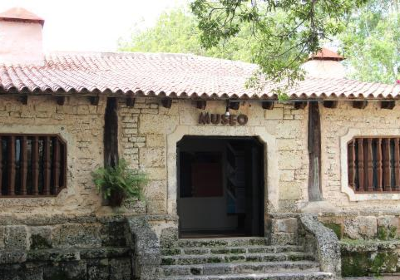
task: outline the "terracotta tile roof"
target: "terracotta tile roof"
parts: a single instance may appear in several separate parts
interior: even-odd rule
[[[33,22],[37,22],[43,25],[44,23],[44,19],[29,11],[23,8],[19,7],[15,7],[8,10],[4,12],[0,13],[0,20],[22,21]]]
[[[345,59],[344,57],[326,48],[323,48],[315,54],[311,55],[309,59],[310,60],[330,60],[341,61]]]
[[[245,83],[257,67],[253,64],[182,54],[118,53],[54,53],[46,56],[45,66],[39,66],[0,65],[0,93],[54,94],[102,94],[161,96],[182,97],[264,99],[277,97],[270,92],[275,85],[268,82],[262,91],[246,88]],[[308,78],[289,91],[290,97],[294,99],[313,98],[400,98],[400,85],[390,85],[375,83],[369,83],[343,79],[332,79]]]

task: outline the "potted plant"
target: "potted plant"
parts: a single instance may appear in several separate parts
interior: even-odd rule
[[[92,173],[93,181],[96,186],[98,191],[102,193],[104,198],[108,200],[111,207],[120,206],[124,198],[128,198],[135,197],[141,200],[143,199],[142,190],[143,185],[148,181],[145,173],[139,170],[129,168],[128,163],[122,158],[115,167],[99,168]]]

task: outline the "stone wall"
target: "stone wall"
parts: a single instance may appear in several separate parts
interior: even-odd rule
[[[232,115],[242,113],[248,115],[249,119],[248,125],[232,127],[220,125],[198,125],[198,118],[202,110],[196,108],[192,101],[184,100],[174,100],[170,109],[159,106],[159,100],[150,98],[136,98],[134,107],[130,108],[121,102],[119,111],[121,128],[120,143],[121,154],[136,167],[142,168],[149,174],[150,182],[146,187],[145,192],[147,199],[147,210],[149,214],[175,214],[176,188],[176,154],[173,149],[182,136],[188,134],[192,135],[251,136],[260,136],[259,131],[263,130],[262,134],[267,135],[267,139],[273,139],[266,144],[267,156],[273,155],[267,164],[265,172],[269,176],[266,185],[266,190],[273,192],[266,202],[269,206],[268,211],[296,211],[303,200],[307,200],[307,176],[308,170],[307,137],[307,109],[295,110],[292,104],[276,104],[274,110],[262,110],[260,102],[242,102],[240,108],[237,112],[231,111]],[[223,114],[225,110],[225,101],[208,101],[206,112]],[[175,138],[179,131],[185,132],[176,139]],[[266,172],[270,167],[273,172]]]
[[[149,214],[160,214],[165,213],[166,187],[166,167],[165,142],[166,136],[160,131],[156,134],[147,134],[145,126],[139,127],[140,119],[144,116],[148,118],[156,117],[160,114],[168,114],[169,110],[159,106],[159,101],[155,99],[136,98],[134,108],[127,107],[123,102],[119,102],[119,108],[120,136],[120,155],[132,164],[132,168],[141,168],[147,172],[150,180],[145,189],[145,194],[147,199],[146,203]]]
[[[319,218],[326,226],[334,230],[339,239],[347,239],[358,240],[362,239],[367,240],[374,239],[381,240],[400,239],[400,214],[396,211],[375,212],[372,210],[361,212],[357,211],[351,212],[339,212],[326,215],[321,215]]]
[[[344,211],[333,213],[320,215],[319,220],[328,228],[332,229],[340,240],[342,265],[342,276],[361,276],[391,274],[400,272],[400,266],[398,263],[400,243],[400,218],[398,210],[386,211],[376,211],[372,209],[369,211]]]
[[[267,157],[274,149],[273,163],[276,167],[266,182],[266,190],[271,197],[265,199],[270,212],[297,212],[308,202],[308,179],[307,122],[308,108],[295,110],[292,104],[278,103],[273,110],[263,110],[258,102],[243,102],[237,112],[249,115],[249,123],[244,127],[227,127],[198,125],[198,117],[203,110],[197,109],[192,101],[175,99],[170,110],[159,105],[159,100],[150,98],[137,98],[134,108],[128,108],[121,103],[121,153],[137,166],[145,169],[150,174],[151,182],[146,188],[148,213],[155,214],[165,213],[174,214],[174,206],[176,183],[170,178],[175,176],[175,169],[169,169],[169,162],[175,166],[173,155],[169,150],[176,143],[168,143],[169,139],[180,130],[193,135],[223,135],[230,136],[257,135],[257,129],[263,126],[273,141],[266,143]],[[400,206],[393,197],[376,196],[367,201],[352,201],[342,190],[342,179],[341,172],[342,163],[347,161],[340,155],[341,139],[352,129],[359,129],[359,133],[366,135],[400,135],[400,130],[397,132],[397,123],[400,118],[400,111],[380,109],[379,102],[371,102],[365,110],[354,109],[350,102],[342,101],[337,109],[327,109],[320,104],[322,137],[322,181],[323,197],[338,210],[355,209],[395,209]],[[208,101],[206,111],[221,114],[225,112],[225,103],[221,101]]]
[[[249,115],[249,123],[245,126],[230,127],[206,125],[198,125],[198,118],[201,110],[196,108],[194,102],[187,100],[174,100],[170,110],[159,105],[159,100],[154,98],[137,98],[134,107],[127,107],[122,99],[119,105],[120,138],[120,155],[125,158],[135,167],[143,168],[149,175],[151,182],[145,187],[147,214],[175,214],[176,184],[173,180],[176,176],[176,164],[170,150],[180,139],[171,140],[178,130],[195,135],[259,136],[266,135],[266,190],[269,197],[265,197],[269,212],[296,212],[307,202],[308,155],[307,148],[307,108],[295,110],[292,104],[276,104],[274,110],[263,110],[258,102],[247,101],[242,103],[238,112]],[[27,105],[23,105],[17,98],[3,97],[0,106],[0,133],[59,133],[68,143],[68,160],[67,187],[55,198],[13,198],[0,200],[0,214],[36,215],[51,213],[68,213],[73,214],[92,213],[107,214],[111,213],[110,209],[101,206],[101,199],[94,187],[90,173],[103,164],[103,134],[105,98],[101,98],[98,106],[91,105],[87,97],[68,97],[64,105],[57,105],[55,98],[41,96],[29,98]],[[379,103],[370,103],[365,110],[353,109],[350,102],[339,102],[339,107],[335,109],[321,108],[322,142],[322,177],[324,198],[339,210],[354,209],[371,209],[375,211],[389,209],[398,209],[399,205],[396,199],[375,199],[367,201],[351,201],[342,189],[341,167],[343,160],[340,154],[341,140],[351,130],[357,129],[367,135],[383,134],[400,135],[397,124],[400,117],[398,110],[384,110],[379,108]],[[213,113],[225,113],[225,103],[221,101],[208,101],[206,111]],[[137,213],[132,208],[127,213]],[[268,159],[272,152],[274,157]]]
[[[342,273],[343,278],[344,277],[378,276],[383,275],[397,275],[398,278],[400,274],[400,263],[398,262],[400,255],[400,244],[399,240],[392,240],[390,241],[359,241],[355,242],[343,241],[341,243]]]
[[[94,216],[78,216],[74,217],[62,215],[56,215],[50,218],[40,217],[32,217],[28,219],[22,219],[9,217],[0,219],[0,279],[22,279],[48,280],[71,279],[79,280],[122,279],[133,279],[134,275],[133,250],[133,242],[129,228],[125,219],[119,216],[98,218]]]
[[[126,201],[123,207],[117,210],[102,206],[102,201],[92,182],[91,172],[103,164],[103,135],[105,98],[101,98],[98,106],[91,105],[87,97],[68,97],[64,105],[58,105],[53,97],[38,96],[29,98],[27,105],[23,105],[17,98],[3,97],[0,106],[0,133],[18,133],[59,134],[67,142],[68,154],[67,187],[57,197],[37,198],[0,198],[0,279],[4,275],[18,275],[22,271],[28,275],[39,275],[37,279],[51,279],[64,273],[84,274],[91,279],[119,271],[134,271],[131,250],[120,223],[120,215],[134,215],[138,214],[159,215],[147,222],[158,237],[171,228],[177,229],[176,210],[177,183],[176,178],[176,144],[184,135],[221,136],[255,136],[265,144],[265,183],[266,226],[273,244],[295,244],[299,242],[297,216],[285,212],[297,212],[308,202],[307,108],[296,110],[292,104],[278,103],[273,110],[263,110],[259,102],[251,101],[242,102],[238,111],[230,114],[247,114],[250,121],[244,126],[198,125],[198,117],[203,110],[197,109],[194,102],[187,100],[174,100],[170,109],[159,106],[159,100],[154,98],[137,98],[134,107],[127,107],[122,99],[119,104],[119,153],[135,168],[140,168],[149,174],[150,181],[145,188],[146,202]],[[372,103],[364,110],[353,109],[348,102],[340,102],[337,109],[328,109],[321,106],[323,197],[336,207],[337,212],[318,217],[322,222],[336,232],[339,238],[356,239],[381,239],[385,236],[395,239],[400,236],[400,226],[399,203],[393,197],[376,195],[370,200],[352,201],[343,191],[341,168],[346,159],[341,154],[342,139],[351,131],[371,135],[400,135],[398,127],[400,112],[396,110],[381,110],[378,103]],[[208,101],[206,112],[221,114],[225,113],[225,101]]]
[[[168,210],[168,202],[173,200],[169,195],[176,191],[176,185],[168,185],[171,178],[176,178],[176,172],[168,172],[168,165],[177,167],[175,163],[168,154],[168,137],[184,126],[194,128],[193,133],[204,135],[258,136],[262,134],[269,136],[266,142],[268,153],[272,160],[266,160],[274,172],[269,172],[266,187],[274,197],[272,204],[266,199],[270,211],[294,211],[300,202],[307,199],[307,153],[306,148],[307,110],[295,110],[292,105],[277,104],[273,110],[263,110],[258,102],[245,102],[241,104],[239,112],[247,114],[250,122],[244,127],[202,126],[197,124],[200,111],[193,102],[186,100],[174,101],[170,110],[159,105],[159,100],[154,98],[137,98],[133,108],[126,106],[123,99],[119,104],[119,117],[120,127],[119,131],[120,155],[128,160],[133,167],[140,167],[149,173],[150,181],[145,190],[147,214],[177,214]],[[43,198],[8,198],[0,199],[0,217],[15,214],[20,217],[43,216],[62,214],[72,215],[91,214],[106,215],[114,213],[109,207],[102,207],[102,199],[97,193],[92,181],[91,172],[103,164],[103,134],[105,103],[105,97],[100,98],[99,105],[91,105],[88,97],[67,97],[64,105],[57,105],[55,97],[38,96],[29,98],[26,106],[16,97],[3,97],[0,106],[0,133],[18,133],[59,134],[67,143],[68,152],[67,187],[57,197]],[[225,103],[221,101],[208,101],[207,112],[225,113]],[[127,204],[124,210],[126,214],[144,213],[141,206],[136,207],[137,202]],[[170,144],[176,147],[176,142]]]
[[[55,97],[38,96],[28,98],[28,104],[24,106],[18,98],[6,97],[1,97],[0,108],[0,133],[17,133],[60,134],[67,144],[67,187],[57,197],[43,198],[0,198],[0,216],[5,215],[16,214],[21,217],[31,217],[37,215],[75,214],[94,213],[101,204],[101,198],[97,193],[92,182],[91,172],[103,164],[103,134],[105,103],[105,98],[101,99],[98,106],[90,105],[88,97],[67,97],[64,105],[57,105]]]
[[[400,209],[398,196],[394,194],[363,195],[362,197],[349,199],[351,197],[342,191],[347,187],[347,177],[342,175],[346,169],[347,163],[347,155],[344,154],[347,144],[341,139],[347,139],[346,136],[351,135],[349,137],[362,135],[365,136],[391,136],[400,135],[399,125],[400,115],[398,105],[392,110],[380,109],[380,102],[369,102],[368,106],[364,109],[354,109],[351,102],[339,102],[338,107],[334,109],[325,108],[321,106],[322,152],[322,178],[323,194],[324,198],[335,206],[339,210],[349,211],[356,210],[364,210],[373,212]]]

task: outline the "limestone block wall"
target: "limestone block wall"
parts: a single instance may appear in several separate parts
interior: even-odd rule
[[[123,217],[106,217],[98,218],[93,215],[72,217],[68,215],[54,215],[50,218],[42,217],[33,217],[29,219],[8,217],[0,219],[0,253],[2,257],[0,261],[0,279],[79,279],[86,280],[109,279],[134,279],[133,244],[132,236],[126,221]]]
[[[176,214],[176,151],[176,144],[184,135],[237,136],[255,136],[266,143],[265,172],[266,212],[295,212],[307,201],[308,158],[307,145],[307,119],[308,109],[294,109],[293,104],[275,104],[274,110],[264,110],[259,102],[251,101],[242,102],[238,112],[231,111],[232,115],[240,113],[248,115],[249,121],[245,126],[199,125],[198,120],[201,110],[196,108],[192,100],[174,100],[170,109],[160,106],[160,100],[155,98],[136,98],[134,107],[127,107],[123,99],[119,102],[119,132],[120,156],[125,158],[130,162],[132,167],[144,169],[149,175],[150,180],[145,189],[147,214]],[[101,98],[98,106],[91,105],[87,97],[67,97],[64,105],[57,105],[54,97],[30,97],[27,105],[23,105],[17,98],[3,97],[0,103],[0,133],[44,133],[59,134],[67,141],[68,155],[67,188],[54,198],[0,198],[0,214],[5,215],[16,213],[21,216],[64,214],[78,215],[90,213],[103,214],[110,214],[111,210],[106,207],[101,207],[101,199],[92,182],[91,172],[98,167],[103,165],[103,134],[105,103],[105,97]],[[221,114],[225,112],[225,101],[208,101],[206,111]],[[127,205],[126,214],[134,214],[138,212],[134,205]]]
[[[26,133],[49,134],[59,134],[67,143],[67,187],[57,197],[43,198],[0,198],[0,216],[5,216],[15,214],[21,217],[31,217],[41,215],[71,214],[72,215],[92,213],[101,205],[101,199],[94,187],[90,173],[97,167],[103,165],[103,134],[105,103],[105,98],[101,99],[98,106],[90,105],[89,98],[79,97],[67,97],[64,105],[57,105],[55,98],[43,96],[29,97],[27,105],[23,105],[16,97],[2,97],[0,101],[0,133]]]
[[[308,108],[297,110],[291,104],[283,105],[277,103],[273,110],[265,110],[264,115],[265,125],[270,133],[276,136],[277,144],[276,142],[278,154],[276,160],[278,165],[279,179],[279,206],[281,212],[295,212],[301,207],[303,202],[308,200],[308,167],[307,132]]]
[[[400,116],[399,104],[392,110],[380,109],[380,102],[369,102],[368,106],[364,109],[354,109],[351,102],[344,102],[339,102],[337,109],[331,109],[320,106],[321,111],[322,149],[322,180],[323,194],[324,198],[335,206],[338,210],[349,211],[386,211],[397,210],[400,208],[399,197],[395,194],[383,194],[356,196],[350,196],[342,191],[348,187],[346,184],[347,179],[345,174],[343,174],[347,166],[346,141],[354,136],[399,136],[400,132],[399,128]]]
[[[372,275],[380,275],[386,273],[398,273],[400,269],[398,262],[400,243],[400,219],[398,210],[377,211],[372,206],[370,211],[364,210],[342,211],[337,213],[323,214],[319,215],[319,220],[327,227],[333,230],[340,240],[341,250],[342,276],[347,277],[354,276],[358,277]]]
[[[398,211],[394,211],[376,212],[372,210],[370,211],[360,212],[356,211],[348,212],[340,212],[328,215],[324,214],[320,215],[319,220],[336,233],[339,239],[350,239],[357,240],[361,239],[368,240],[374,239],[385,240],[400,239],[400,217]]]
[[[301,204],[307,200],[308,154],[307,149],[307,109],[295,110],[292,104],[276,104],[274,110],[263,110],[260,103],[251,101],[242,102],[238,111],[231,111],[231,114],[248,114],[249,120],[246,125],[233,127],[221,125],[198,125],[198,118],[202,110],[196,108],[195,103],[189,100],[174,100],[170,109],[161,106],[159,100],[151,98],[136,98],[134,107],[130,108],[121,102],[119,111],[120,121],[120,154],[135,166],[144,169],[149,175],[150,181],[145,189],[147,209],[147,214],[176,214],[176,151],[176,144],[184,135],[225,136],[258,136],[262,134],[266,141],[268,161],[265,166],[266,180],[265,187],[269,192],[270,197],[266,198],[267,211],[271,212],[286,211],[297,211]],[[226,103],[222,101],[208,101],[206,111],[212,113],[225,114]]]

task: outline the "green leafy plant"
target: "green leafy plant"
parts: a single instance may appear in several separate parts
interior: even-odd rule
[[[143,200],[143,195],[142,188],[148,181],[146,173],[136,169],[131,169],[125,159],[121,159],[115,167],[99,168],[92,173],[94,183],[97,187],[98,191],[102,193],[104,198],[109,200],[111,206],[119,206],[124,198],[133,197]]]

